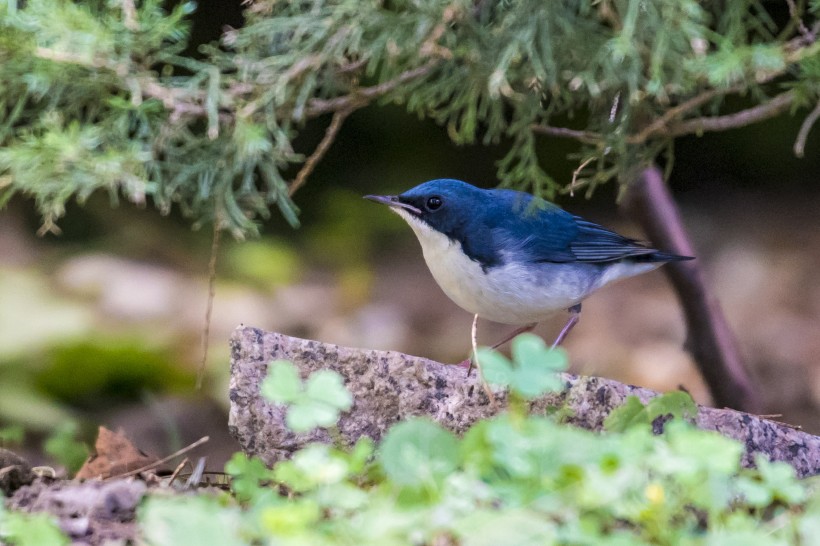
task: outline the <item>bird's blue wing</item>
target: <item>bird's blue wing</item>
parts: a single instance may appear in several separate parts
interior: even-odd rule
[[[504,261],[511,259],[535,263],[542,262],[552,262],[561,263],[577,261],[570,245],[578,236],[578,227],[572,215],[553,204],[525,193],[508,190],[494,190],[494,210],[483,217],[491,224],[486,226],[492,234],[492,246],[505,257]]]
[[[578,228],[578,233],[576,237],[570,244],[570,249],[578,261],[598,263],[615,261],[627,258],[657,253],[655,249],[648,247],[639,241],[626,237],[593,223],[576,216],[572,217]]]
[[[504,254],[536,263],[541,262],[565,263],[570,262],[605,263],[631,257],[653,254],[657,251],[633,239],[622,236],[597,224],[573,215],[550,203],[536,198],[522,199],[520,193],[515,191],[517,202],[503,202],[511,196],[501,194],[498,205],[505,205],[506,214],[492,215],[499,220],[493,228],[495,244]]]

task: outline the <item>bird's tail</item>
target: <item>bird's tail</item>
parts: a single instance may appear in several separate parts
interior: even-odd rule
[[[695,259],[695,257],[672,254],[659,251],[649,253],[632,257],[632,260],[636,262],[666,262],[685,261]]]

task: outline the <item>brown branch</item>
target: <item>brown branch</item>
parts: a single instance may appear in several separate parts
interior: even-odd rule
[[[356,108],[350,107],[347,109],[336,111],[322,139],[314,151],[308,158],[289,186],[288,195],[291,196],[304,184],[309,176],[326,153],[334,141],[344,121]]]
[[[800,158],[804,157],[805,144],[812,127],[820,117],[820,102],[815,107],[803,121],[794,145],[794,152],[796,156]]]
[[[636,135],[631,136],[627,138],[627,142],[631,144],[642,144],[652,137],[665,130],[672,121],[705,104],[722,94],[731,92],[731,90],[724,91],[713,89],[704,92],[666,111],[663,116],[657,119],[642,130]]]
[[[531,124],[530,129],[535,133],[562,138],[568,138],[591,144],[595,144],[604,139],[602,134],[591,131],[578,130],[560,127],[556,127],[537,124]]]
[[[709,290],[700,260],[668,263],[664,268],[674,287],[684,312],[688,334],[687,345],[717,405],[757,413],[761,412],[762,404],[760,395],[745,367],[737,347],[736,342],[718,302]],[[697,256],[677,208],[657,166],[651,165],[643,170],[634,180],[630,180],[623,206],[628,214],[640,224],[654,245],[666,251],[682,255]]]
[[[673,120],[719,96],[721,92],[711,89],[669,110],[637,134],[627,137],[628,144],[642,144],[651,138],[658,137],[672,138],[691,134],[724,131],[749,125],[775,117],[789,109],[796,97],[795,91],[788,91],[774,97],[768,102],[736,113],[713,117],[706,116],[674,123]],[[530,126],[533,132],[558,137],[575,139],[582,142],[593,144],[600,142],[604,137],[600,133],[534,124]],[[733,91],[740,91],[739,87]]]
[[[328,113],[346,110],[353,111],[364,106],[404,84],[427,75],[438,65],[438,59],[402,73],[394,78],[380,84],[355,90],[349,94],[329,99],[311,99],[303,114],[298,120],[313,118]],[[184,89],[164,87],[154,80],[143,79],[141,84],[143,91],[147,96],[161,100],[166,108],[173,110],[171,118],[178,119],[184,115],[201,116],[207,114],[203,104],[204,94],[194,94]],[[242,115],[249,115],[259,106],[252,101],[241,110]],[[346,71],[364,65],[364,61],[360,61],[342,68]],[[298,70],[303,70],[314,61],[310,60],[299,64]],[[248,88],[242,88],[237,91],[243,95],[248,92]]]
[[[713,117],[702,117],[684,121],[669,127],[661,133],[662,136],[675,137],[691,134],[698,134],[706,132],[713,132],[724,131],[749,125],[775,117],[788,110],[796,98],[794,91],[788,91],[776,96],[766,103],[731,114]]]
[[[350,108],[359,108],[392,91],[401,85],[428,75],[440,62],[436,59],[420,66],[402,73],[392,79],[376,85],[355,90],[352,93],[331,99],[311,99],[303,117],[310,118],[331,112],[336,112]]]
[[[73,64],[97,69],[104,68],[115,70],[115,66],[108,60],[98,56],[92,58],[88,58],[69,52],[56,50],[51,48],[41,47],[37,47],[34,52],[35,57],[60,63]]]
[[[798,13],[797,7],[794,0],[786,0],[791,18],[796,24],[801,35],[805,40],[810,41],[814,41],[814,36],[809,30],[800,16],[801,14]]]
[[[137,12],[134,0],[122,0],[122,4],[121,4],[124,17],[124,23],[125,27],[132,31],[139,31],[139,26]]]
[[[296,79],[309,70],[316,70],[321,65],[321,57],[315,54],[301,58],[292,64],[279,78],[283,81],[290,81]],[[239,110],[239,117],[250,117],[254,112],[260,108],[260,101],[262,97],[260,97],[249,102]]]

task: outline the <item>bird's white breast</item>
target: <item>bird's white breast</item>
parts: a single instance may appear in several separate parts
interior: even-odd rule
[[[579,302],[596,288],[595,283],[598,276],[596,266],[580,266],[590,268],[580,276],[575,265],[559,264],[530,264],[522,265],[511,263],[490,268],[485,272],[479,263],[469,258],[463,251],[460,243],[453,241],[410,214],[400,209],[397,212],[407,221],[419,239],[425,260],[433,276],[446,295],[462,308],[489,320],[510,324],[526,324],[540,321],[556,312],[567,308]]]

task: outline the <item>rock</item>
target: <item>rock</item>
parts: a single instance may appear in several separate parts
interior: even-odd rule
[[[268,466],[287,457],[305,444],[316,441],[331,442],[326,431],[318,430],[303,434],[292,433],[285,425],[285,408],[267,401],[260,396],[260,384],[266,375],[268,362],[278,359],[291,360],[305,377],[318,369],[332,369],[341,374],[354,399],[353,408],[341,416],[338,426],[343,441],[351,444],[363,435],[378,440],[393,423],[414,416],[428,416],[456,433],[462,433],[476,421],[496,413],[474,373],[468,379],[464,369],[401,353],[348,348],[240,326],[232,335],[229,429],[247,455],[259,456]],[[785,425],[733,410],[720,410],[700,406],[696,426],[741,441],[747,447],[743,464],[751,465],[755,453],[765,453],[770,459],[790,462],[801,477],[820,473],[820,438]],[[532,413],[543,413],[547,407],[566,407],[572,424],[592,430],[600,430],[607,415],[632,394],[645,402],[660,393],[602,378],[562,374],[566,390],[534,400],[529,407]],[[501,409],[505,406],[506,396],[500,393],[495,396]]]
[[[35,477],[29,464],[25,459],[6,449],[0,448],[0,490],[1,496],[6,496],[10,495],[20,487],[31,483]]]
[[[102,544],[112,541],[134,540],[137,534],[135,519],[136,508],[148,488],[144,482],[133,479],[125,479],[106,481],[91,480],[83,482],[54,482],[50,480],[41,479],[18,490],[8,501],[8,509],[29,512],[46,512],[54,516],[60,528],[74,541],[80,541],[90,544]]]

